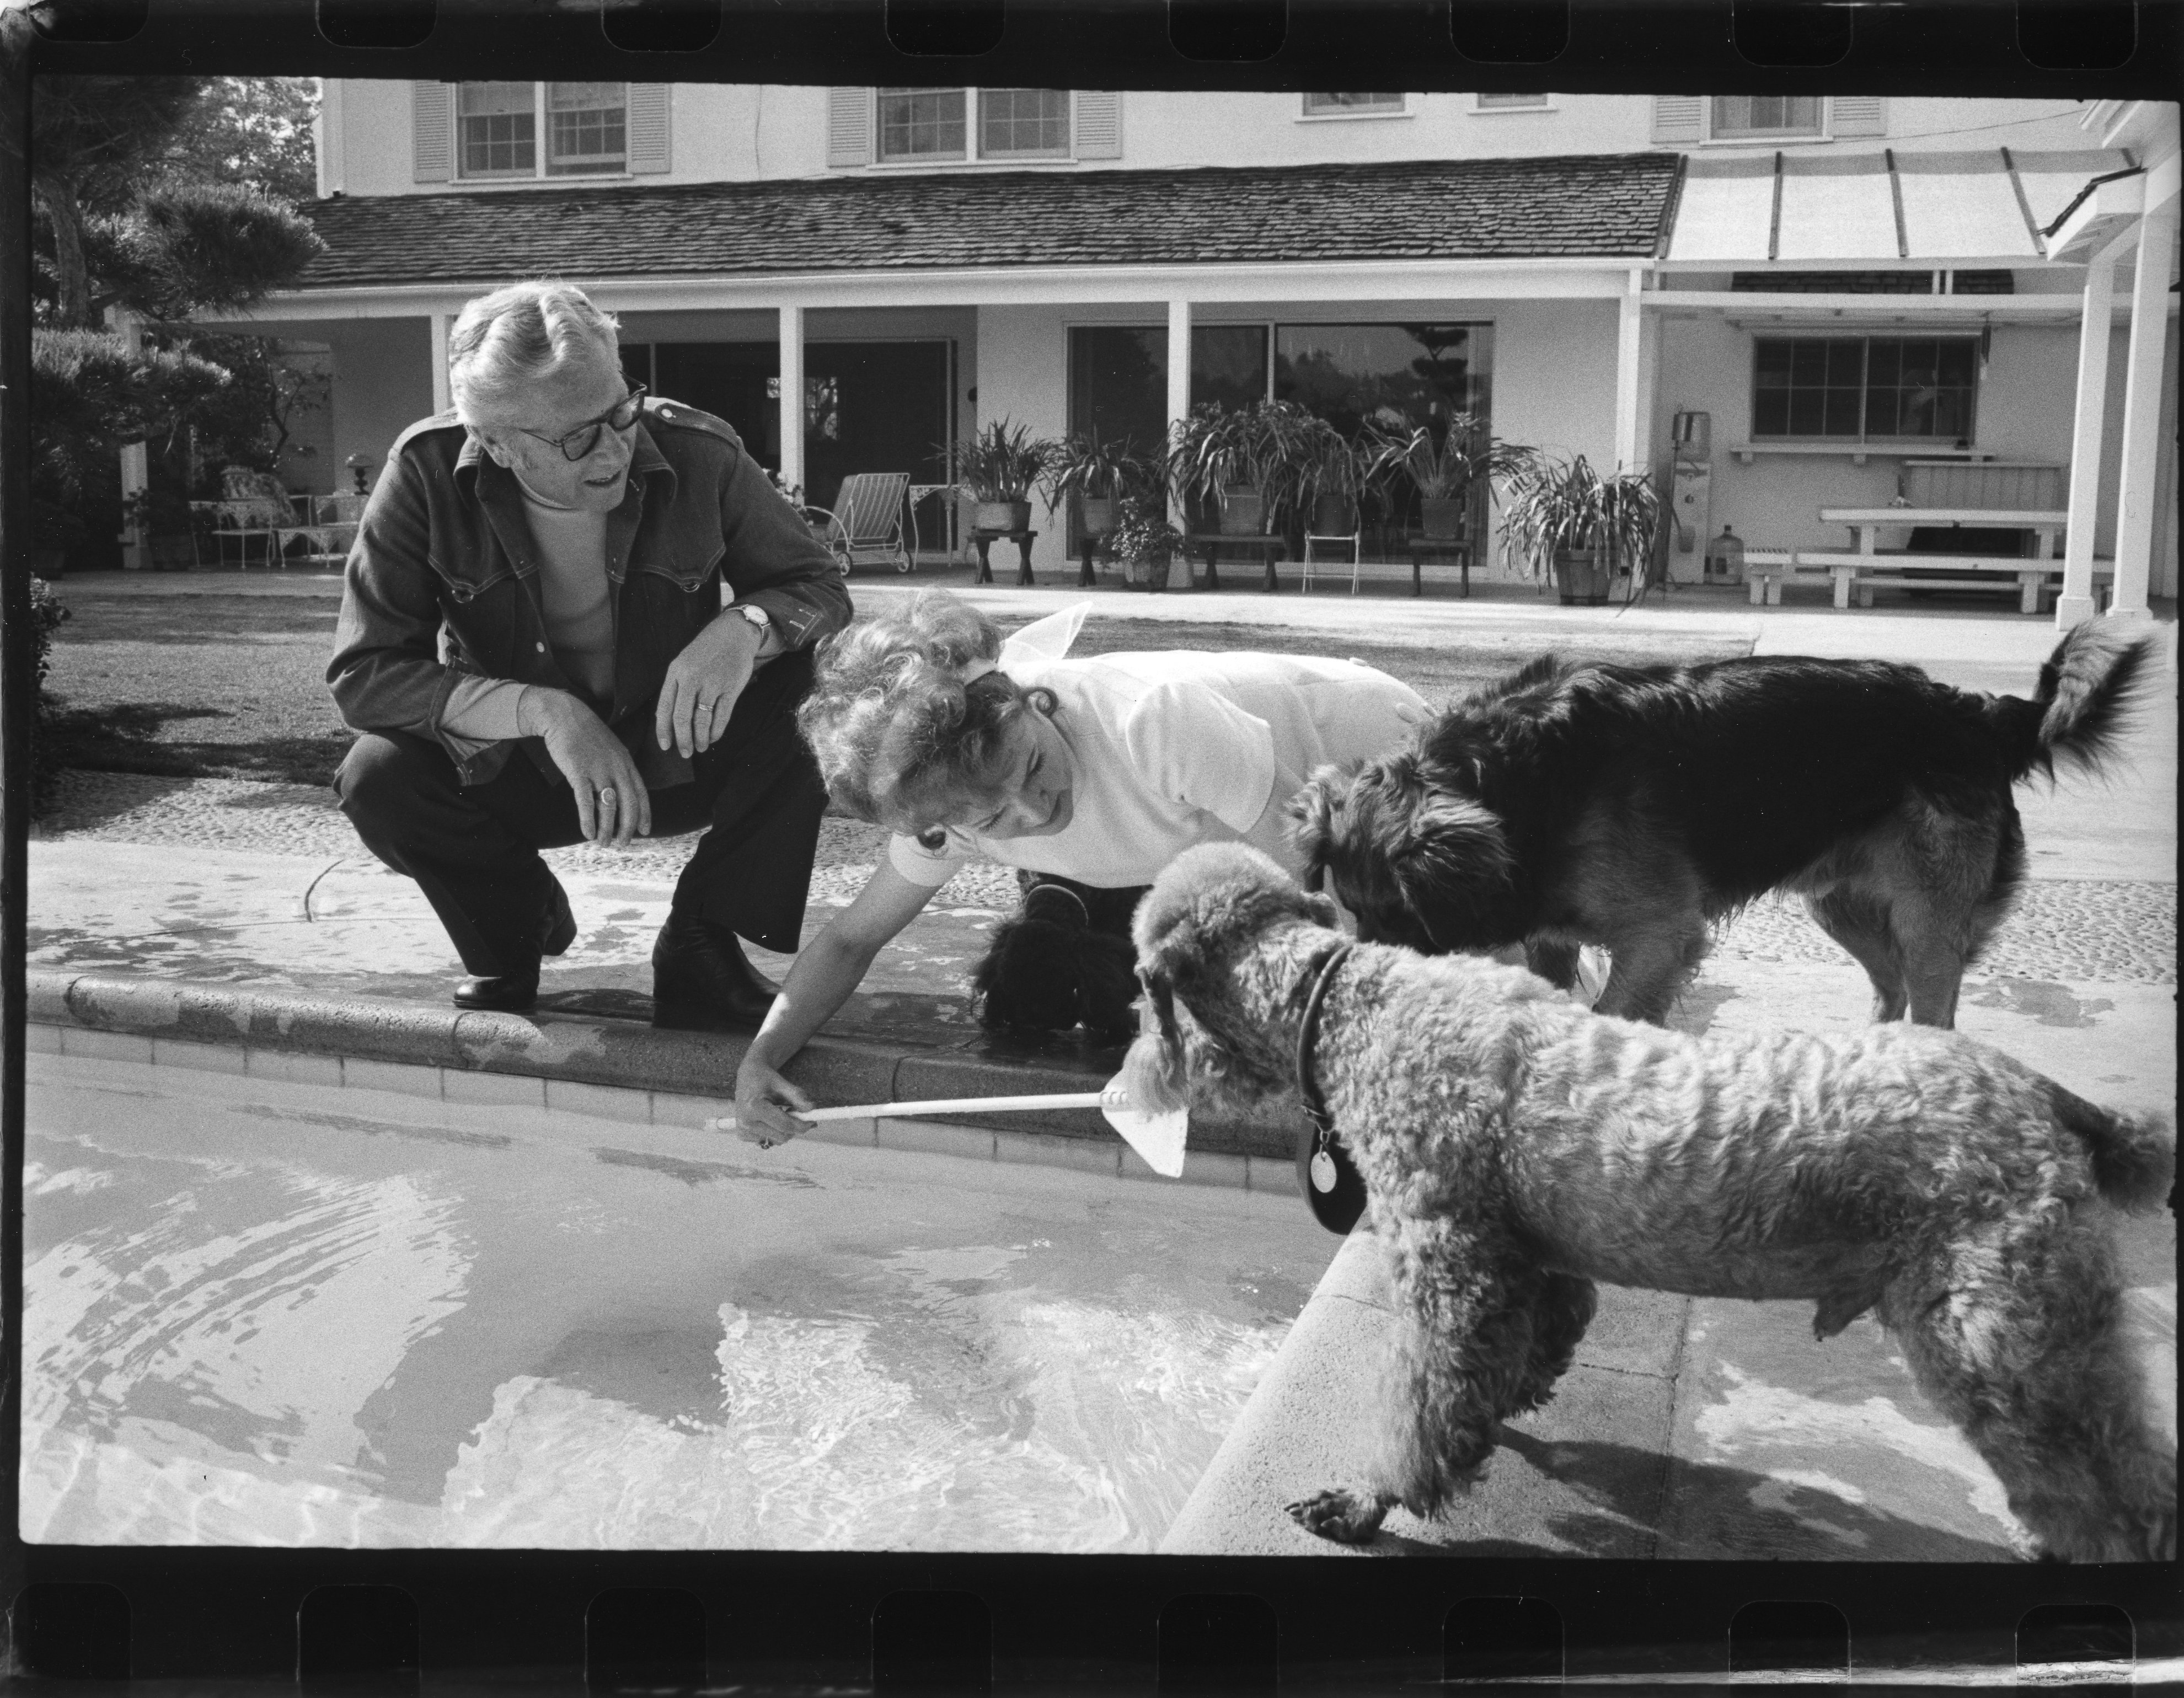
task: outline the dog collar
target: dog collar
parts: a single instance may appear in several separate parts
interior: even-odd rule
[[[1320,1016],[1326,994],[1338,970],[1355,946],[1347,939],[1335,946],[1321,963],[1308,997],[1300,1027],[1296,1059],[1300,1091],[1312,1128],[1298,1147],[1299,1180],[1315,1216],[1332,1230],[1346,1233],[1362,1212],[1364,1198],[1362,1177],[1335,1141],[1334,1122],[1318,1083],[1312,1059]]]

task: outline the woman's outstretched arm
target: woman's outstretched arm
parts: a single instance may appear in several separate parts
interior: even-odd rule
[[[736,1111],[738,1136],[747,1142],[778,1144],[806,1128],[788,1110],[813,1106],[805,1094],[779,1071],[844,1003],[860,983],[880,949],[907,926],[940,887],[913,882],[883,860],[851,905],[842,911],[800,952],[738,1071]]]

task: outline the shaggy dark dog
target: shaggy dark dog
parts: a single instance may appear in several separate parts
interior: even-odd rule
[[[1164,871],[1138,911],[1134,935],[1153,1020],[1128,1056],[1126,1085],[1137,1105],[1246,1111],[1300,1091],[1309,1075],[1366,1183],[1368,1227],[1393,1246],[1397,1306],[1407,1333],[1382,1458],[1365,1479],[1290,1507],[1301,1524],[1331,1539],[1369,1540],[1393,1504],[1430,1517],[1488,1461],[1501,1421],[1546,1402],[1592,1317],[1595,1281],[1696,1295],[1814,1300],[1823,1339],[1870,1308],[1901,1348],[1921,1389],[1987,1461],[2044,1554],[2074,1560],[2172,1560],[2177,1505],[2174,1441],[2159,1434],[2120,1329],[2120,1288],[2106,1207],[2158,1208],[2174,1179],[2174,1142],[2158,1121],[2100,1108],[1974,1039],[1901,1023],[1835,1037],[1776,1033],[1696,1038],[1582,1010],[1525,970],[1468,957],[1436,959],[1346,939],[1328,898],[1301,890],[1270,859],[1237,844],[1189,849]]]
[[[1598,1011],[1659,1022],[1708,947],[1709,924],[1772,889],[1802,894],[1816,921],[1865,967],[1875,989],[1875,1017],[1951,1027],[1962,975],[2009,910],[2025,863],[2013,785],[2059,762],[2092,769],[2109,755],[2148,649],[2096,622],[2067,633],[2042,671],[2034,699],[1970,694],[1936,682],[1912,665],[1758,656],[1688,667],[1569,666],[1547,656],[1451,707],[1420,732],[1411,749],[1351,771],[1323,768],[1293,804],[1295,834],[1316,889],[1323,873],[1368,940],[1403,943],[1428,953],[1490,950],[1522,942],[1534,971],[1567,988],[1580,944],[1606,947],[1613,962]]]
[[[990,1029],[1065,1032],[1081,1025],[1096,1036],[1119,1043],[1138,1029],[1134,1006],[1137,995],[1129,922],[1145,888],[1099,888],[1051,875],[1019,872],[1022,905],[1018,914],[997,924],[987,952],[972,975],[973,998],[981,1022]]]

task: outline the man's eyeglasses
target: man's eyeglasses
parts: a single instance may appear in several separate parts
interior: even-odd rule
[[[596,449],[602,431],[610,428],[618,433],[630,430],[640,415],[642,399],[649,391],[646,384],[635,385],[621,402],[600,417],[579,426],[556,438],[518,427],[519,432],[555,445],[568,462],[581,462]]]

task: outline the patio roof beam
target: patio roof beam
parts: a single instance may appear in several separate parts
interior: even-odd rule
[[[1468,299],[1615,298],[1624,292],[1628,269],[1653,262],[1634,257],[1507,260],[1433,259],[1394,262],[1170,266],[995,267],[943,271],[828,273],[701,277],[573,277],[611,310],[775,309],[789,301],[806,308],[1128,303],[1321,301],[1394,302]],[[267,298],[254,312],[199,315],[197,323],[245,326],[254,320],[417,316],[458,310],[464,302],[493,287],[494,279],[470,281],[287,292]]]

